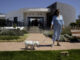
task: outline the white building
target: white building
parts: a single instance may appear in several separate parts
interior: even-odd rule
[[[39,20],[42,18],[44,21],[46,21],[47,15],[47,14],[49,11],[49,9],[47,8],[26,8],[28,9],[24,8],[23,9],[19,9],[21,10],[11,12],[6,15],[6,19],[8,19],[12,21],[14,21],[15,17],[17,18],[17,21],[24,22],[26,26],[28,24],[29,20],[31,21],[36,19]],[[44,23],[45,23],[45,22],[44,22]]]
[[[6,17],[6,15],[4,14],[0,13],[0,19],[5,19]]]
[[[45,27],[45,26],[50,27],[51,22],[53,15],[51,15],[55,13],[53,12],[57,9],[60,9],[62,15],[63,15],[65,26],[67,26],[72,22],[74,22],[76,17],[75,14],[75,8],[74,8],[71,6],[67,4],[57,2],[51,5],[46,8],[25,8],[15,11],[11,12],[6,15],[6,19],[7,19],[13,22],[19,22],[18,25],[22,24],[20,25],[25,26],[32,26],[35,25],[33,26],[37,25],[36,26],[40,25],[41,22],[41,25]]]

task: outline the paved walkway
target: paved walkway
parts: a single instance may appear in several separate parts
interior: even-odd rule
[[[40,42],[40,46],[39,47],[35,47],[35,50],[61,50],[74,49],[80,49],[80,43],[74,43],[64,42],[60,42],[61,46],[56,46],[56,41],[55,44],[52,48],[50,45],[52,44],[52,40],[50,38],[46,37],[42,34],[38,33],[30,33],[29,35],[28,33],[28,38],[25,40],[30,40],[39,41]],[[24,42],[0,42],[0,51],[13,51],[20,50],[24,50],[25,46]]]

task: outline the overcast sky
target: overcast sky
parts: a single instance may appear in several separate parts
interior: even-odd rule
[[[0,0],[0,13],[7,13],[11,11],[17,10],[21,8],[45,8],[53,3],[57,1],[60,2],[68,4],[73,6],[76,10],[76,18],[80,13],[80,0]]]

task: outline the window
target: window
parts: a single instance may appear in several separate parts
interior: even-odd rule
[[[14,17],[14,23],[17,23],[18,21],[18,17]]]

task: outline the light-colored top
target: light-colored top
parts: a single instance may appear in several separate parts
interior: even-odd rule
[[[53,16],[51,24],[55,26],[63,26],[64,24],[63,16],[61,15],[57,16]]]

